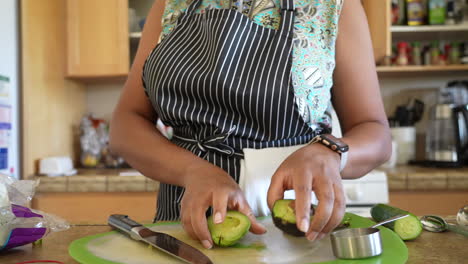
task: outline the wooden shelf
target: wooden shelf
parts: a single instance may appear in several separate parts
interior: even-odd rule
[[[468,24],[466,21],[465,23],[453,25],[436,25],[414,26],[392,26],[391,28],[391,32],[396,33],[405,33],[426,32],[445,32],[464,31],[468,31]]]
[[[416,72],[449,72],[468,71],[468,65],[449,65],[445,66],[378,66],[377,68],[377,72],[380,73],[393,73]]]

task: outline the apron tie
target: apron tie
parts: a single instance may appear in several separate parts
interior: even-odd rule
[[[201,151],[206,153],[209,150],[215,151],[226,155],[231,156],[235,154],[235,149],[230,146],[224,144],[225,140],[234,132],[237,127],[236,126],[232,126],[229,131],[224,133],[220,133],[216,134],[218,130],[217,128],[214,134],[205,138],[200,138],[199,133],[194,133],[195,139],[183,137],[182,136],[174,135],[173,137],[183,141],[195,144]]]

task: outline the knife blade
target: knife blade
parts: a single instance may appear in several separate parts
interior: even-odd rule
[[[133,240],[142,241],[157,248],[162,251],[179,259],[185,262],[195,264],[214,264],[205,254],[193,247],[167,234],[153,231],[147,228],[131,219],[126,215],[114,214],[109,217],[108,224],[113,227],[128,234]]]

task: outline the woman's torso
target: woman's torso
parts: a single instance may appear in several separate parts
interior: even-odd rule
[[[331,95],[330,91],[333,85],[333,73],[335,66],[335,43],[338,32],[338,24],[342,5],[344,0],[295,0],[294,4],[297,11],[294,24],[294,41],[292,69],[292,83],[294,88],[295,102],[301,115],[305,121],[312,129],[321,128],[331,128],[330,103]],[[239,11],[250,18],[255,23],[267,28],[278,29],[280,24],[281,18],[280,12],[281,0],[204,0],[194,13],[203,13],[210,9],[226,9],[230,8]],[[191,1],[187,0],[167,0],[162,20],[163,30],[160,36],[160,41],[168,35],[174,28],[178,17],[184,12]]]
[[[242,157],[242,148],[260,148],[290,146],[307,143],[315,135],[330,127],[326,111],[330,104],[331,78],[334,66],[334,44],[337,26],[332,26],[338,15],[339,7],[331,3],[312,0],[315,5],[309,4],[305,7],[295,4],[296,11],[280,11],[280,3],[271,3],[272,8],[251,13],[254,23],[241,13],[224,8],[214,8],[210,0],[196,0],[199,5],[190,16],[184,13],[179,20],[177,9],[186,12],[187,4],[183,3],[181,8],[174,2],[169,2],[166,7],[162,38],[145,63],[143,74],[145,89],[156,111],[163,122],[175,128],[172,142],[223,169],[237,181],[239,176],[239,161]],[[157,220],[178,220],[180,203],[184,190],[179,187],[161,184],[158,203]],[[282,0],[283,5],[292,5],[293,0]],[[310,23],[307,36],[302,30]],[[278,22],[264,23],[268,19],[275,21],[275,15]],[[309,10],[306,16],[301,10]]]

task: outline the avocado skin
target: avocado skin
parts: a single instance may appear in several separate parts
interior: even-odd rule
[[[285,233],[293,236],[300,237],[305,237],[305,233],[299,230],[297,227],[296,223],[292,223],[287,221],[280,217],[276,216],[275,215],[275,209],[273,209],[273,214],[272,216],[274,225]],[[311,221],[315,212],[314,207],[315,206],[311,205],[310,218]],[[275,203],[275,205],[279,204],[280,203]],[[283,200],[278,200],[281,201],[285,201]]]
[[[306,234],[298,229],[296,224],[289,223],[283,220],[282,218],[278,217],[273,217],[273,221],[276,227],[283,231],[285,233],[293,236],[300,237],[304,237],[305,235]]]

